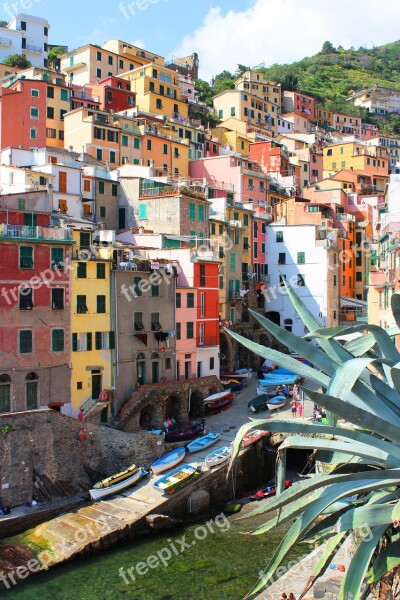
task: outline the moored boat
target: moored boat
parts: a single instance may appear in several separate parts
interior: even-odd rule
[[[179,491],[199,476],[202,473],[197,469],[197,465],[183,464],[159,479],[153,484],[154,488],[166,494],[171,494]]]
[[[263,437],[267,435],[267,432],[262,430],[252,430],[243,436],[242,443],[243,446],[247,446],[252,444],[256,442],[262,438]]]
[[[216,393],[209,396],[204,399],[203,402],[205,404],[219,400],[224,398],[230,394],[231,391],[232,390],[228,389],[221,392]]]
[[[118,480],[111,484],[110,481],[113,477],[113,476],[96,483],[89,491],[92,500],[97,500],[106,496],[112,495],[136,484],[141,478],[145,476],[148,472],[141,468],[136,468],[136,470],[128,475],[121,479],[119,478],[124,472],[117,474]]]
[[[293,385],[299,379],[296,374],[292,375],[281,375],[265,374],[263,379],[258,379],[260,386],[269,386],[273,385],[277,386],[282,385]]]
[[[225,379],[229,378],[238,379],[242,379],[244,380],[249,378],[251,374],[247,371],[243,372],[241,369],[240,371],[230,372],[221,372],[219,376]]]
[[[225,446],[227,447],[218,448],[206,456],[205,462],[206,466],[210,468],[221,464],[227,461],[230,457],[232,453],[232,447]]]
[[[186,452],[186,448],[182,447],[169,452],[152,463],[150,467],[151,471],[155,474],[158,474],[162,472],[172,468],[184,459]]]
[[[287,400],[286,396],[282,395],[277,395],[267,401],[267,405],[269,410],[276,410],[281,408],[285,406]]]
[[[272,397],[276,395],[276,386],[259,386],[257,389],[257,395],[260,396],[268,396]]]
[[[249,401],[248,404],[250,411],[254,413],[262,410],[266,410],[268,409],[267,404],[267,398],[265,393],[263,391],[263,394],[261,394]]]
[[[218,413],[228,409],[231,405],[233,401],[233,394],[230,393],[229,395],[219,400],[217,400],[213,402],[208,403],[206,406],[207,411],[212,415],[218,414]]]
[[[197,452],[206,448],[210,446],[216,442],[220,436],[220,434],[211,432],[194,440],[187,445],[187,450],[192,453]]]
[[[183,441],[188,441],[194,438],[198,435],[204,431],[205,423],[204,418],[202,421],[189,426],[185,428],[175,429],[165,432],[165,442],[167,443]]]

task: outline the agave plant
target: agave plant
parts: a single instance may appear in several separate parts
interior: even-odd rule
[[[323,553],[303,592],[303,596],[322,574],[350,534],[359,542],[343,581],[339,599],[359,599],[388,572],[400,564],[400,533],[396,530],[400,519],[400,355],[391,338],[400,334],[400,295],[392,296],[392,310],[397,326],[386,331],[375,325],[322,328],[286,280],[287,293],[309,332],[304,340],[253,311],[253,315],[279,342],[308,359],[313,366],[306,365],[285,354],[255,343],[227,329],[231,336],[253,352],[318,384],[319,392],[303,388],[308,397],[327,411],[328,424],[319,424],[304,420],[253,420],[241,428],[235,441],[231,463],[236,459],[243,434],[254,428],[289,434],[279,448],[276,469],[277,496],[272,502],[264,503],[245,516],[249,517],[265,512],[278,511],[276,516],[251,533],[255,535],[264,534],[279,524],[292,523],[286,535],[266,568],[262,577],[245,598],[267,588],[276,577],[275,573],[293,546],[301,541],[326,542]],[[332,468],[329,473],[318,475],[296,484],[284,492],[286,450],[290,449],[314,449],[325,458],[329,453]],[[342,344],[337,338],[359,332],[355,339]],[[368,526],[369,535],[361,541],[359,533]]]

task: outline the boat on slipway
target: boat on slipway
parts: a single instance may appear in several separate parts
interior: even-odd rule
[[[200,476],[202,472],[197,469],[197,464],[183,464],[168,473],[152,484],[154,488],[166,494],[172,494],[178,492]]]
[[[187,450],[192,453],[200,451],[207,448],[217,442],[221,434],[211,432],[194,440],[187,445]]]
[[[89,492],[93,501],[119,492],[134,485],[143,477],[149,473],[140,467],[139,468],[133,465],[124,471],[97,482]]]
[[[171,469],[184,459],[186,452],[186,448],[182,447],[171,451],[161,457],[152,463],[150,467],[151,471],[155,474],[158,474],[169,469]]]

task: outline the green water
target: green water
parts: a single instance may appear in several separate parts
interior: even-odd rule
[[[18,600],[111,600],[117,599],[138,600],[240,600],[257,581],[259,572],[264,568],[284,535],[285,529],[280,528],[263,536],[247,536],[240,533],[253,529],[264,521],[266,517],[258,516],[238,522],[239,514],[228,518],[220,516],[211,526],[213,533],[206,527],[206,521],[157,535],[122,544],[112,550],[98,554],[86,559],[81,559],[32,578],[27,582],[3,593],[6,598]],[[156,556],[148,565],[155,565],[158,552],[163,552],[168,566],[159,565],[148,569],[148,573],[139,575],[135,569],[132,573],[137,579],[131,581],[127,570],[148,559],[152,555]],[[291,560],[302,555],[308,550],[303,546],[289,556]],[[129,584],[119,574],[122,567]],[[169,550],[171,558],[167,560]]]

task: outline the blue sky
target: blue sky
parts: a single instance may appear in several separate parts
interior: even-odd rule
[[[330,3],[316,0],[222,0],[20,0],[8,0],[8,5],[19,5],[22,12],[47,18],[51,25],[49,42],[67,45],[72,49],[87,43],[101,44],[112,37],[122,39],[169,58],[173,55],[184,56],[196,51],[200,58],[200,76],[208,80],[225,68],[234,71],[238,63],[254,66],[264,62],[267,66],[275,63],[292,62],[320,51],[324,40],[330,40],[336,46],[370,47],[397,40],[400,36],[400,12],[397,1],[382,4],[382,10],[377,10],[375,0],[338,0]],[[0,1],[0,18],[7,19],[4,2]]]

